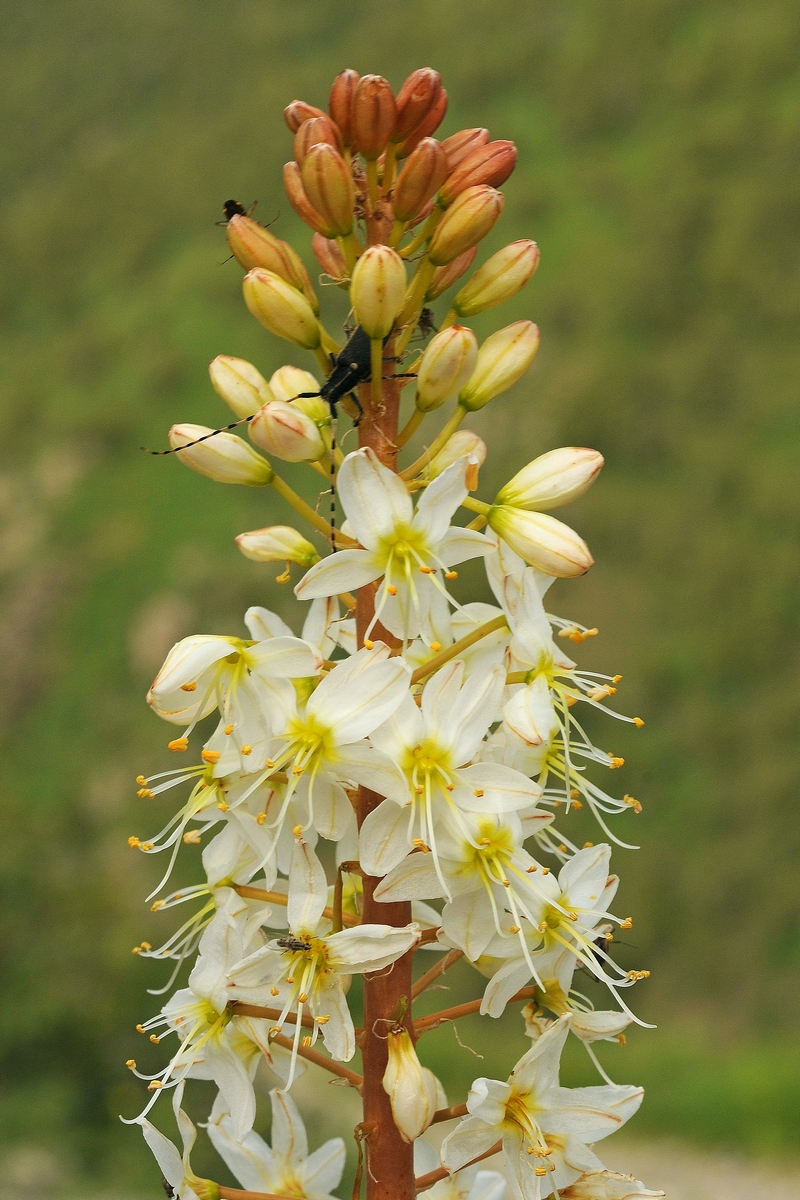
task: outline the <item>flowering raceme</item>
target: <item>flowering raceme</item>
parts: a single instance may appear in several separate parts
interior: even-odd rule
[[[314,233],[311,247],[329,283],[347,291],[353,321],[345,347],[328,331],[307,270],[297,253],[229,200],[227,234],[250,312],[271,334],[312,355],[317,374],[292,362],[265,376],[255,364],[220,353],[209,367],[212,386],[238,420],[218,430],[184,422],[168,438],[179,462],[218,482],[271,488],[292,511],[290,524],[264,524],[235,538],[254,573],[280,563],[279,584],[294,579],[301,617],[291,623],[256,603],[243,616],[248,636],[197,633],[173,646],[147,695],[152,712],[180,730],[167,744],[183,765],[137,777],[140,799],[154,805],[187,788],[158,833],[128,843],[148,855],[166,852],[164,876],[149,898],[153,912],[188,912],[156,948],[143,941],[134,953],[171,965],[160,1010],[136,1027],[155,1047],[167,1038],[171,1054],[127,1065],[149,1088],[139,1123],[172,1195],[191,1200],[274,1197],[330,1200],[344,1170],[344,1142],[336,1137],[311,1153],[292,1089],[299,1074],[324,1072],[362,1097],[354,1198],[364,1186],[368,1200],[472,1200],[657,1197],[637,1180],[605,1169],[593,1146],[634,1115],[643,1090],[614,1084],[594,1048],[599,1041],[622,1045],[629,1025],[646,1025],[624,995],[649,972],[616,962],[614,934],[633,922],[611,911],[619,881],[611,869],[611,843],[627,849],[614,819],[642,808],[631,795],[615,796],[597,778],[624,761],[591,740],[582,720],[587,709],[642,726],[609,706],[621,677],[584,670],[567,652],[598,632],[546,609],[551,582],[585,573],[594,561],[581,535],[549,513],[584,496],[604,463],[594,448],[562,446],[523,464],[490,501],[478,496],[487,446],[463,421],[522,381],[534,361],[541,333],[531,320],[516,320],[480,342],[463,322],[516,296],[536,272],[540,250],[531,239],[514,241],[484,261],[438,313],[432,308],[466,273],[501,214],[517,148],[479,128],[434,137],[448,107],[439,74],[421,67],[394,93],[384,78],[345,70],[333,83],[328,112],[298,99],[284,113],[295,142],[283,176],[291,205]],[[452,1104],[426,1062],[424,1032],[472,1012],[493,1018],[519,1010],[523,1052],[508,1080],[476,1078],[465,1102]],[[182,1106],[185,1087],[195,1078],[212,1082],[217,1092],[204,1129],[245,1193],[197,1176],[189,1162],[197,1131]],[[482,976],[482,997],[421,1015],[425,992],[460,958]],[[582,1044],[603,1083],[568,1090],[559,1084],[559,1058],[570,1033]],[[282,463],[329,488],[331,523],[284,476]],[[163,1090],[171,1090],[182,1153],[147,1116]],[[476,559],[495,603],[465,597],[456,567]],[[201,846],[195,882],[162,895],[179,854]],[[270,1074],[271,1145],[255,1132],[260,1066]],[[358,446],[344,455],[336,426],[342,406],[357,426]],[[614,1007],[599,1007],[574,985],[577,971]],[[449,1122],[440,1154],[422,1136],[431,1125]],[[263,455],[229,429],[242,424]],[[428,437],[420,431],[431,415],[439,427]]]

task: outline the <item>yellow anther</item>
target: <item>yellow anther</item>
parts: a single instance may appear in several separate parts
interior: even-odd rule
[[[458,572],[453,570],[445,572],[445,579],[450,580],[458,578]]]
[[[308,994],[302,991],[297,998],[299,1003],[306,1003],[308,999]]]
[[[623,796],[623,802],[633,808],[634,812],[638,814],[642,811],[642,807],[641,803],[631,796],[627,794]]]
[[[132,948],[132,954],[137,955],[140,953],[140,948],[138,945]]]
[[[425,565],[421,565],[418,570],[422,573],[430,575],[435,573],[433,568]]]
[[[534,873],[536,872],[538,868],[536,864],[534,864],[526,868],[526,873]]]
[[[304,1048],[310,1047],[312,1043],[312,1037],[309,1035],[307,1035],[302,1038],[302,1044]]]
[[[228,723],[224,729],[224,733],[229,736],[233,731],[234,727],[234,723]]]
[[[292,830],[294,837],[299,838],[303,831],[302,825],[298,824]]]
[[[291,577],[290,566],[287,562],[286,569],[280,575],[276,577],[276,581],[280,584],[284,584],[289,582]]]
[[[154,793],[150,788],[143,787],[138,790],[137,795],[141,798],[154,798]]]
[[[286,980],[286,983],[290,985],[294,983],[294,977],[292,976],[288,976]]]
[[[622,767],[624,764],[624,758],[618,756],[610,755],[611,761],[609,765],[611,769]]]
[[[152,945],[148,942],[144,941],[141,944],[141,949],[145,951],[149,951],[152,949]]]
[[[136,1061],[133,1059],[128,1059],[125,1064],[128,1069],[132,1070],[136,1069]]]
[[[599,628],[595,627],[593,628],[584,630],[582,635],[586,638],[597,636],[599,632]]]
[[[558,636],[563,639],[571,638],[573,633],[577,631],[573,630],[575,629],[566,628],[559,630]]]
[[[275,996],[279,995],[279,990],[276,986],[272,986],[270,990],[271,996]]]
[[[371,651],[374,647],[374,642],[370,639],[364,638],[364,646],[366,649]]]
[[[578,790],[574,788],[570,790],[570,798],[574,799],[578,798],[580,794]]]
[[[510,886],[510,882],[507,878],[503,878],[501,882],[504,887],[509,888]]]
[[[293,769],[293,774],[298,777],[303,775],[304,771],[304,768],[300,766],[295,766]]]
[[[534,1155],[535,1151],[534,1147],[530,1146],[526,1146],[526,1153],[529,1155]]]
[[[143,1025],[139,1023],[135,1026],[136,1031],[141,1034],[145,1034],[145,1029]]]
[[[609,943],[613,941],[614,937],[613,933],[609,933],[605,935],[605,940]]]
[[[515,934],[520,933],[521,927],[517,925],[512,925],[509,929],[509,933]]]
[[[567,853],[567,849],[566,844],[563,843],[559,844],[558,849],[560,853]]]
[[[548,928],[547,921],[543,921],[536,927],[540,933],[545,933]]]
[[[280,1034],[281,1030],[281,1026],[275,1026],[270,1028],[269,1033],[269,1037],[273,1038]]]
[[[642,728],[645,724],[644,720],[638,717],[634,717],[633,720],[634,725],[638,728]]]
[[[396,586],[392,585],[387,585],[386,590],[388,594],[394,596],[397,594],[397,590]]]
[[[165,900],[156,900],[150,907],[150,912],[156,912],[163,908],[165,904]]]
[[[543,866],[542,871],[544,875],[548,875],[551,873],[551,869],[548,867],[544,867]]]
[[[481,846],[487,846],[491,845],[491,840],[487,837],[483,837],[480,841]]]
[[[229,806],[224,798],[218,802],[217,806],[220,811],[225,812],[229,810]]]
[[[623,676],[618,674],[613,677],[612,681],[615,685],[622,681],[623,677]]]
[[[591,848],[594,846],[594,842],[588,841],[583,844],[583,849]]]
[[[414,790],[416,794],[421,795],[424,793],[424,789],[423,785],[415,785]]]
[[[429,853],[430,849],[424,841],[425,840],[419,839],[414,839],[412,843],[414,847],[424,853]]]
[[[159,1090],[163,1088],[163,1082],[156,1080],[152,1080],[148,1085],[147,1091],[154,1091]]]
[[[541,1166],[534,1168],[534,1172],[536,1176],[541,1177],[546,1176],[548,1172],[548,1168]]]
[[[160,1038],[155,1034],[151,1034],[149,1040],[154,1044],[160,1044]]]
[[[153,849],[153,842],[145,842],[141,844],[141,849],[146,852],[148,852]]]
[[[628,917],[621,922],[619,928],[623,930],[629,930],[632,928],[633,922],[631,917]]]
[[[136,777],[135,783],[140,786],[145,786],[148,782],[147,778],[142,775]]]
[[[624,1033],[620,1033],[617,1037],[618,1043],[621,1047],[625,1046],[627,1042],[626,1036]]]
[[[221,752],[207,749],[203,749],[201,753],[201,759],[205,762],[212,765],[218,763],[221,757]]]
[[[267,813],[262,811],[257,814],[256,819],[257,824],[261,825],[265,824]]]
[[[189,682],[181,685],[181,690],[190,693],[195,691],[197,687],[197,682]]]
[[[135,836],[131,836],[127,839],[128,845],[132,848],[137,848],[141,846],[141,843],[139,838]]]
[[[173,740],[168,743],[168,749],[173,752],[185,752],[188,748],[188,737],[180,737]]]
[[[430,644],[430,648],[434,653],[438,653],[441,649],[441,644],[437,641],[432,641]]]
[[[321,1015],[316,1018],[316,1022],[320,1027],[328,1023],[330,1019],[330,1015]]]
[[[568,915],[570,920],[574,922],[578,921],[578,912],[571,911]]]
[[[272,770],[275,766],[275,762],[271,759],[267,759],[265,764],[268,769]]]
[[[184,845],[199,845],[201,842],[201,831],[194,829],[184,833],[183,838]]]
[[[651,973],[649,970],[645,970],[640,972],[640,978],[647,979],[650,977]]]
[[[445,784],[445,788],[450,792],[451,792],[455,789],[455,785],[451,782],[449,782]]]
[[[478,798],[483,797],[484,793],[484,789],[473,789],[473,795]]]
[[[253,747],[249,744],[244,744],[241,748],[241,754],[244,756],[249,756],[252,752]]]

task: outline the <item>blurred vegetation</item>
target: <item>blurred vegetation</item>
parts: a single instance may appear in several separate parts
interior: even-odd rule
[[[323,106],[332,76],[345,65],[386,74],[396,86],[419,64],[441,70],[452,101],[443,132],[478,124],[519,143],[520,158],[490,250],[520,235],[538,239],[543,264],[528,290],[477,330],[529,315],[542,326],[542,349],[531,376],[473,423],[492,445],[482,495],[537,453],[561,443],[595,445],[608,461],[598,485],[566,516],[589,540],[598,564],[584,581],[557,586],[558,611],[602,628],[581,661],[625,674],[619,706],[648,720],[640,735],[605,726],[602,737],[629,762],[617,781],[646,805],[635,825],[641,852],[617,851],[622,908],[635,916],[629,962],[654,972],[636,991],[636,1009],[661,1030],[634,1033],[614,1077],[650,1085],[639,1129],[773,1150],[792,1146],[796,1106],[799,824],[789,808],[797,789],[798,351],[800,212],[798,46],[800,11],[787,0],[426,0],[384,5],[360,0],[46,0],[5,10],[0,93],[4,112],[0,380],[2,403],[2,570],[4,827],[0,845],[4,913],[1,1030],[3,1196],[57,1195],[71,1178],[158,1195],[157,1179],[137,1131],[120,1127],[116,1114],[138,1112],[141,1092],[122,1065],[135,1048],[134,1025],[158,1003],[143,992],[161,981],[129,948],[165,928],[141,904],[157,866],[128,850],[126,835],[155,833],[167,808],[136,800],[132,777],[162,764],[167,733],[141,699],[171,642],[192,631],[238,632],[248,604],[288,609],[290,594],[235,549],[235,533],[287,518],[272,494],[215,486],[170,461],[147,459],[137,447],[163,444],[170,422],[227,420],[207,381],[206,363],[220,351],[253,359],[267,375],[284,360],[305,364],[249,319],[217,220],[223,200],[236,195],[308,253],[308,241],[280,191],[280,168],[291,148],[280,110],[296,95]],[[489,1046],[484,1065],[433,1034],[433,1057],[453,1087],[520,1053],[488,1022],[464,1034]]]

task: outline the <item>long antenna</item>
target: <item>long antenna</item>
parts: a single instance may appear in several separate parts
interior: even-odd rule
[[[337,415],[336,409],[332,405],[331,438],[330,477],[330,541],[332,554],[337,548],[335,535],[336,531],[336,470],[335,459],[336,449]]]

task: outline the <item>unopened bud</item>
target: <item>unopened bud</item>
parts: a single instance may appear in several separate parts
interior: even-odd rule
[[[273,236],[270,231],[247,216],[235,215],[227,222],[226,235],[231,252],[242,267],[246,270],[260,267],[273,272],[304,293],[316,312],[320,310],[308,274],[298,254],[290,244]]]
[[[340,132],[344,146],[349,147],[352,143],[352,119],[353,97],[360,78],[359,73],[352,69],[346,69],[335,78],[329,96],[329,113]]]
[[[171,448],[178,450],[177,457],[185,464],[197,472],[218,482],[254,486],[263,486],[269,484],[275,475],[268,461],[258,454],[241,438],[226,432],[217,433],[212,437],[186,449],[179,448],[215,432],[210,427],[187,423],[172,426],[168,438]]]
[[[325,452],[324,444],[316,424],[295,406],[284,401],[274,400],[264,406],[253,418],[249,426],[250,436],[254,443],[272,455],[288,462],[317,461]]]
[[[474,373],[459,395],[459,403],[469,411],[475,411],[485,405],[490,400],[512,387],[529,368],[537,352],[539,343],[539,329],[533,322],[522,320],[510,325],[490,336],[480,348]]]
[[[319,429],[331,426],[331,410],[328,404],[322,397],[318,396],[300,396],[293,401],[292,406],[310,418]]]
[[[301,168],[309,151],[314,144],[329,144],[339,151],[342,147],[341,137],[337,128],[328,116],[321,116],[312,118],[302,123],[295,134],[294,147],[295,160]]]
[[[418,368],[416,406],[422,412],[432,411],[460,392],[473,373],[478,355],[477,339],[471,330],[459,325],[454,325],[436,334],[424,351]]]
[[[421,140],[435,132],[446,115],[448,104],[447,93],[443,88],[439,93],[434,103],[415,130],[406,137],[400,144],[397,149],[396,155],[399,160],[406,157],[414,150]]]
[[[325,237],[319,233],[315,233],[312,239],[312,250],[323,271],[334,280],[338,282],[349,279],[349,271],[344,257],[338,244],[335,240]]]
[[[457,196],[470,187],[485,184],[498,187],[505,182],[513,171],[517,158],[516,146],[510,141],[493,141],[477,149],[460,163],[457,169],[451,173],[440,193],[440,202],[444,208],[449,206]]]
[[[249,559],[259,562],[293,562],[305,568],[312,566],[320,559],[314,546],[303,537],[297,530],[287,526],[273,526],[240,534],[235,539],[240,551]]]
[[[245,302],[250,312],[272,333],[289,341],[300,348],[314,350],[320,345],[321,337],[319,324],[310,305],[303,295],[273,272],[257,268],[250,271],[244,278],[243,289]]]
[[[396,123],[392,141],[402,142],[417,130],[436,105],[442,92],[442,84],[440,74],[431,68],[420,68],[411,73],[403,83],[396,100]]]
[[[537,268],[539,260],[539,251],[535,242],[528,240],[520,240],[505,247],[489,258],[475,273],[470,280],[454,298],[452,307],[459,316],[469,317],[500,305],[518,293],[529,280]]]
[[[450,287],[469,270],[477,254],[477,246],[473,246],[448,264],[435,270],[432,281],[426,294],[426,300],[434,300]]]
[[[386,147],[395,129],[396,117],[396,106],[395,99],[388,81],[379,75],[369,74],[360,78],[353,95],[351,134],[354,148],[368,161],[376,160]]]
[[[501,489],[495,500],[495,504],[506,504],[525,509],[544,511],[567,504],[584,494],[591,485],[604,463],[603,456],[593,449],[578,447],[563,447],[543,454],[523,468]]]
[[[407,160],[395,184],[394,197],[394,213],[397,220],[407,222],[413,219],[438,191],[447,178],[446,159],[440,144],[436,139],[428,137],[421,140]]]
[[[390,1029],[388,1036],[388,1062],[383,1078],[383,1088],[390,1099],[394,1121],[404,1140],[410,1143],[420,1136],[430,1125],[437,1108],[437,1089],[435,1075],[420,1064],[413,1042],[405,1026],[397,1025]]]
[[[446,155],[448,172],[452,172],[468,157],[476,150],[489,142],[490,136],[488,129],[482,128],[472,128],[461,130],[447,138],[441,143]]]
[[[446,265],[475,245],[490,231],[503,210],[504,198],[502,194],[487,184],[468,188],[458,197],[442,217],[432,237],[428,254],[431,262],[436,266]]]
[[[314,230],[326,237],[334,237],[335,234],[326,220],[314,207],[310,202],[304,190],[300,169],[294,160],[285,164],[283,170],[283,177],[284,187],[289,201],[297,215]]]
[[[353,272],[350,290],[351,301],[355,310],[357,321],[371,339],[383,339],[388,335],[404,305],[407,282],[405,264],[399,255],[388,246],[377,244],[367,248],[357,261]]]
[[[559,577],[574,577],[586,573],[594,561],[585,542],[567,525],[545,513],[533,512],[505,505],[493,505],[487,516],[489,527],[528,563],[548,575]]]
[[[290,131],[295,134],[302,123],[315,117],[327,117],[326,113],[322,110],[301,100],[294,100],[284,110],[284,119]]]
[[[320,385],[311,373],[291,365],[286,365],[275,371],[268,383],[272,393],[271,398],[288,402],[296,400],[301,393],[319,393]]]
[[[345,236],[352,231],[354,215],[355,191],[351,173],[342,157],[334,147],[326,143],[319,143],[311,147],[302,165],[301,176],[304,190],[312,206],[322,217],[333,236]]]
[[[265,404],[274,398],[268,383],[254,366],[245,360],[220,354],[209,364],[209,372],[212,384],[216,392],[229,406],[238,418],[250,417]]]
[[[445,469],[464,456],[469,456],[465,480],[468,491],[476,491],[479,481],[479,470],[486,458],[487,450],[485,442],[474,432],[467,430],[458,430],[448,440],[443,448],[430,462],[424,472],[424,478],[432,479],[441,474]]]

